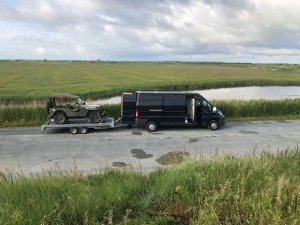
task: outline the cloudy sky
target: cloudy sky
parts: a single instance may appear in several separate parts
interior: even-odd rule
[[[300,0],[294,0],[0,0],[0,59],[37,59],[60,60],[117,60],[140,61],[161,61],[165,60],[196,61],[248,62],[269,63],[300,63]]]

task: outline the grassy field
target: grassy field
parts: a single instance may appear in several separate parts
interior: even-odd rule
[[[25,61],[0,61],[0,103],[13,101],[19,103],[24,101],[45,100],[50,93],[67,93],[76,94],[86,97],[96,98],[115,95],[126,91],[147,90],[175,90],[202,89],[233,86],[268,85],[300,85],[300,65],[262,64],[256,65],[252,64],[198,63],[156,63],[120,62],[116,63],[108,62],[97,62],[93,64],[89,64],[86,62],[59,62]]]
[[[159,169],[146,175],[135,168],[124,170],[107,169],[95,174],[83,175],[76,167],[65,170],[59,169],[55,172],[46,171],[42,174],[26,177],[20,172],[0,171],[0,224],[80,224],[84,225],[101,224],[120,224],[124,225],[143,224],[193,224],[281,224],[300,224],[300,210],[299,206],[300,192],[300,149],[296,147],[273,155],[265,151],[261,153],[254,152],[244,157],[229,155],[221,156],[216,152],[215,156],[208,159],[203,156],[193,159],[188,159],[182,164],[165,169]],[[118,94],[126,91],[145,90],[179,90],[212,88],[234,86],[267,85],[300,85],[300,65],[207,64],[199,63],[118,63],[100,62],[93,64],[82,62],[56,62],[0,61],[0,127],[19,126],[39,126],[47,120],[44,102],[48,94],[58,92],[77,94],[85,97],[96,98]],[[300,119],[300,99],[294,100],[268,100],[246,101],[240,100],[212,101],[224,114],[228,120],[285,119]],[[120,104],[116,105],[104,105],[103,109],[111,116],[118,118],[120,114]]]
[[[115,170],[109,169],[85,176],[77,170],[76,166],[73,168],[24,177],[21,172],[17,174],[11,174],[10,171],[0,172],[0,224],[82,224],[86,225],[99,224],[120,224],[124,225],[143,224],[163,225],[189,224],[193,225],[200,224],[212,225],[219,224],[286,224],[293,225],[300,224],[300,166],[300,150],[297,148],[281,151],[274,155],[266,151],[260,153],[254,152],[242,157],[230,155],[221,156],[216,152],[214,157],[208,159],[202,156],[192,159],[186,159],[184,163],[165,169],[158,169],[148,174],[144,174],[133,168],[126,170]]]

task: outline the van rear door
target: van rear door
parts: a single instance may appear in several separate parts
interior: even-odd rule
[[[136,94],[130,93],[123,93],[122,96],[121,110],[122,124],[126,124],[135,125],[136,109]]]
[[[163,97],[161,94],[155,93],[139,93],[137,99],[137,110],[138,116],[139,124],[142,125],[148,121],[154,121],[159,125],[160,125],[162,121],[163,101]]]

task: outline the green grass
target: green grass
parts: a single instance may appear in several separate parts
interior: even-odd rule
[[[132,168],[127,170],[117,170],[107,169],[95,174],[84,176],[77,168],[66,170],[62,170],[24,177],[21,172],[17,174],[12,174],[8,171],[0,172],[0,224],[121,224],[213,224],[300,224],[300,166],[300,154],[299,147],[291,150],[280,151],[276,154],[272,154],[267,151],[260,153],[254,151],[246,156],[222,155],[215,154],[212,158],[206,158],[202,156],[192,159],[188,159],[180,165],[176,165],[167,169],[159,168],[147,175]],[[17,179],[12,177],[17,175]]]
[[[289,119],[300,119],[300,98],[296,99],[272,100],[212,100],[212,104],[216,105],[218,109],[220,109],[225,116],[229,120],[263,120],[284,119],[282,120]]]
[[[218,109],[220,109],[225,116],[227,121],[240,120],[273,120],[300,119],[300,99],[287,99],[283,100],[212,100],[212,104],[216,105]],[[48,116],[44,107],[38,106],[29,107],[31,106],[12,106],[0,106],[0,127],[29,126],[40,126],[48,120]],[[102,106],[102,110],[106,111],[107,115],[116,119],[120,118],[121,112],[121,104],[108,104]]]
[[[175,90],[202,89],[235,86],[266,85],[300,85],[300,65],[262,64],[257,65],[249,64],[227,64],[223,63],[219,64],[205,63],[154,63],[120,62],[116,63],[100,62],[93,64],[88,64],[85,62],[50,62],[28,61],[0,61],[0,103],[15,102],[19,103],[37,100],[45,100],[49,94],[54,92],[77,94],[85,97],[96,98],[120,94],[127,91],[146,90]]]

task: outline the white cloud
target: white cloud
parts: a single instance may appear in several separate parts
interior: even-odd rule
[[[0,58],[4,59],[8,58],[17,59],[22,58],[35,59],[41,56],[48,59],[92,59],[115,60],[189,60],[212,61],[264,61],[269,60],[299,63],[300,17],[300,2],[295,0],[276,1],[272,0],[245,0],[241,1],[229,0],[154,0],[150,1],[130,0],[106,0],[102,1],[86,0],[49,0],[12,0],[0,2],[0,45],[1,53]],[[33,52],[30,46],[37,46]]]
[[[37,49],[36,47],[36,51],[40,54],[44,54],[45,53],[45,49],[42,47],[38,47]]]
[[[85,49],[83,46],[77,45],[76,46],[76,51],[80,53],[86,50]]]

